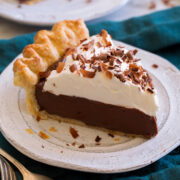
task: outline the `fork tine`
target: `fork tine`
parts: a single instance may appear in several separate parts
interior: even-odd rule
[[[0,158],[0,162],[1,174],[1,178],[2,180],[6,180],[7,178],[6,174],[7,176],[6,172],[6,168],[3,160]]]
[[[7,160],[6,162],[5,158],[3,158],[5,161],[5,165],[7,166],[7,169],[9,173],[8,174],[10,177],[9,176],[10,180],[16,180],[16,176],[14,171],[8,162]]]
[[[7,165],[5,161],[3,161],[3,162],[5,169],[5,175],[7,179],[8,180],[10,180],[9,170]]]
[[[16,180],[17,179],[14,171],[11,167],[9,163],[4,159],[6,158],[3,158],[0,154],[0,168],[1,172],[2,180]]]
[[[14,171],[11,171],[12,175],[12,180],[16,180],[17,179]]]
[[[6,180],[7,179],[6,174],[6,168],[3,160],[0,158],[0,164],[1,176],[2,180]]]

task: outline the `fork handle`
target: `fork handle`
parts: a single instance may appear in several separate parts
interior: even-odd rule
[[[15,165],[22,174],[30,172],[22,165],[22,164],[7,153],[2,149],[0,147],[0,155],[1,155],[11,162],[11,163]]]
[[[1,176],[1,180],[17,180],[16,177],[14,170],[12,169],[10,165],[5,159],[6,158],[2,158],[4,157],[0,155],[0,166]]]

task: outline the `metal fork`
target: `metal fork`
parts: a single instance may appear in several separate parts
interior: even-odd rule
[[[4,157],[0,155],[0,166],[1,176],[1,180],[17,180],[14,170],[11,168],[10,164],[6,161]]]
[[[21,173],[23,177],[23,180],[52,180],[51,178],[38,174],[33,173],[28,170],[19,162],[3,150],[0,147],[0,155],[1,155],[8,160],[18,168],[18,169]],[[6,170],[4,170],[5,172],[6,174]],[[8,179],[4,179],[2,180],[6,180]],[[16,180],[15,178],[14,180]]]

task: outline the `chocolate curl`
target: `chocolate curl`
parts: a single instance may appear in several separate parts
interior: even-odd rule
[[[59,73],[63,70],[65,63],[63,62],[59,62],[57,68],[56,69],[57,73]]]

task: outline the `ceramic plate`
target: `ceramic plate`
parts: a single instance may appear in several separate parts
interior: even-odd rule
[[[39,122],[28,113],[25,103],[25,95],[23,90],[13,85],[13,80],[12,63],[7,67],[0,77],[0,126],[3,134],[9,142],[21,152],[29,157],[44,163],[60,167],[74,169],[83,171],[109,173],[120,172],[124,172],[137,169],[146,166],[162,157],[172,150],[180,144],[180,123],[179,119],[180,109],[180,100],[179,96],[180,90],[180,73],[177,68],[164,59],[160,57],[145,51],[139,50],[138,56],[143,59],[142,62],[144,66],[150,73],[152,77],[158,93],[160,107],[157,115],[159,132],[157,136],[149,140],[141,138],[131,138],[114,134],[114,137],[109,136],[108,133],[94,128],[82,127],[78,125],[63,123],[52,119],[46,120],[40,120]],[[79,132],[79,138],[74,139],[69,132],[70,126]],[[48,139],[42,139],[39,135],[40,130],[50,137]],[[99,145],[95,141],[96,135],[102,138]],[[118,44],[124,45],[129,49],[133,49],[133,47],[120,42],[115,42]],[[157,64],[159,68],[153,68],[152,64]],[[78,148],[84,143],[85,148]],[[30,132],[26,132],[28,128]]]
[[[68,19],[76,19],[81,18],[87,21],[102,17],[103,16],[113,12],[114,11],[125,5],[129,0],[91,0],[88,4],[88,0],[43,0],[36,4],[30,5],[21,5],[21,7],[18,6],[18,0],[0,0],[0,16],[19,22],[27,24],[42,25],[52,25],[57,22],[61,20]]]

